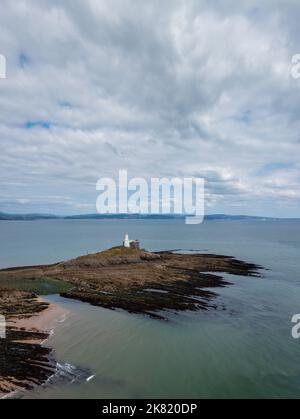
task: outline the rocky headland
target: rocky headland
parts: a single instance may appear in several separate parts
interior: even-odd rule
[[[259,266],[241,261],[232,257],[209,254],[182,254],[170,252],[148,252],[144,250],[120,247],[116,247],[105,251],[80,257],[52,265],[29,267],[13,268],[0,271],[0,283],[11,284],[20,289],[22,283],[26,283],[27,287],[41,281],[56,281],[64,285],[66,289],[59,293],[65,297],[88,302],[95,305],[111,309],[120,308],[132,313],[141,313],[157,318],[164,318],[164,311],[169,310],[179,311],[186,310],[204,310],[209,308],[216,294],[211,289],[230,285],[222,278],[222,273],[226,273],[248,277],[259,276]]]
[[[18,327],[18,320],[34,316],[48,309],[48,304],[37,299],[40,290],[49,289],[49,293],[58,293],[64,297],[78,300],[109,309],[122,309],[131,313],[142,314],[158,320],[166,319],[169,311],[173,312],[206,310],[217,307],[215,300],[217,288],[231,285],[222,277],[223,273],[248,277],[260,277],[259,266],[238,260],[233,257],[212,254],[161,252],[150,252],[139,249],[116,247],[105,251],[76,258],[51,265],[45,265],[5,269],[0,271],[0,313],[5,316],[9,323],[6,339],[0,339],[0,392],[6,393],[18,388],[29,389],[44,382],[53,374],[55,367],[50,350],[40,344],[49,335],[42,330],[29,330],[25,327]]]

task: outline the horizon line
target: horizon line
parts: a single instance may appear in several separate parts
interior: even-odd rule
[[[170,217],[181,217],[192,216],[195,214],[169,213],[164,214],[160,213],[151,214],[147,213],[119,213],[113,214],[109,213],[105,214],[96,213],[87,213],[67,214],[63,214],[59,215],[54,213],[40,212],[27,212],[23,213],[13,212],[8,212],[0,211],[0,216],[15,217],[48,217],[60,219],[82,217],[80,218],[89,217],[109,218],[128,217],[128,218],[135,217],[163,217],[161,218]],[[265,219],[288,220],[299,220],[300,217],[291,217],[256,215],[243,214],[217,213],[206,213],[203,218],[210,217],[227,217],[236,218],[240,217],[251,218]]]

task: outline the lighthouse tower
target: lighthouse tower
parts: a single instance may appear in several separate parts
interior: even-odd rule
[[[130,242],[128,234],[125,234],[123,242],[123,246],[126,248],[130,248],[131,246],[130,247]]]
[[[132,248],[139,249],[140,247],[140,245],[139,240],[129,240],[129,238],[128,234],[125,234],[123,242],[123,247],[128,248]]]

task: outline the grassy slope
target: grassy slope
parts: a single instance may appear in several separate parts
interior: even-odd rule
[[[45,295],[58,294],[72,290],[72,285],[67,283],[63,281],[45,277],[46,278],[18,279],[11,278],[9,279],[1,279],[0,284],[0,289],[3,288],[11,290],[16,290],[32,292],[39,295]]]

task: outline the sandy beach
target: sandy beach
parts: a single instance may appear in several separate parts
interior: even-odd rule
[[[36,297],[32,300],[35,306],[44,308],[40,311],[23,314],[7,316],[7,329],[6,338],[0,341],[1,349],[0,392],[0,398],[14,397],[15,392],[29,390],[36,386],[46,381],[49,377],[55,373],[56,365],[52,349],[46,343],[49,337],[60,322],[66,318],[69,312],[58,305],[54,304],[50,304],[44,299],[40,297]]]
[[[59,322],[66,318],[69,313],[69,311],[56,304],[51,303],[45,310],[38,314],[34,314],[32,317],[16,319],[17,320],[11,320],[8,324],[18,329],[35,332],[41,332],[49,334],[58,326]],[[35,343],[44,344],[45,340],[41,340],[37,337],[38,338],[27,341],[29,343]],[[48,303],[45,299],[41,297],[37,297],[37,302],[44,303]]]

